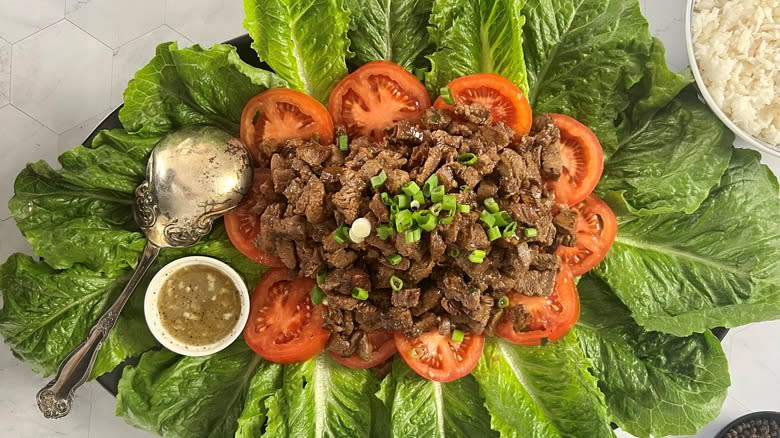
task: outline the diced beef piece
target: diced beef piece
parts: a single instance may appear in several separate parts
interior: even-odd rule
[[[476,125],[483,125],[489,122],[490,116],[490,111],[485,106],[478,104],[470,104],[466,105],[462,104],[457,104],[455,107],[455,114]]]
[[[553,217],[553,223],[556,229],[557,233],[556,239],[558,244],[572,247],[576,245],[576,234],[577,220],[578,220],[576,211],[569,209],[563,209]]]
[[[380,196],[377,192],[372,198],[369,204],[369,208],[376,217],[379,222],[384,223],[389,222],[390,214],[388,207],[381,200]]]
[[[433,109],[434,108],[430,108],[425,110],[421,119],[421,124],[423,128],[428,129],[432,131],[440,130],[444,130],[448,127],[451,122],[451,117],[445,112],[439,112]]]
[[[409,308],[417,306],[420,300],[421,293],[419,288],[405,288],[398,291],[393,292],[391,296],[393,306],[398,307]]]
[[[506,312],[508,319],[512,322],[513,330],[518,333],[521,332],[526,331],[532,319],[532,316],[526,309],[524,305],[509,307]]]
[[[317,167],[322,165],[330,156],[331,152],[330,148],[321,145],[318,143],[309,141],[307,142],[300,142],[300,144],[295,147],[295,155],[312,167]]]
[[[387,177],[386,181],[385,186],[388,192],[393,193],[401,193],[401,187],[410,180],[409,173],[403,170],[399,169],[393,169],[389,171],[386,171]]]
[[[395,307],[392,307],[381,315],[383,327],[388,330],[397,331],[405,331],[409,330],[413,327],[414,323],[411,312],[407,309]]]
[[[418,316],[428,311],[430,311],[440,304],[443,295],[441,290],[435,287],[431,287],[424,290],[420,299],[420,301],[412,310],[413,316]]]
[[[397,122],[390,127],[386,129],[387,137],[388,141],[392,143],[406,143],[412,145],[419,145],[423,142],[424,136],[423,131],[418,126],[407,120],[403,120],[398,122]]]

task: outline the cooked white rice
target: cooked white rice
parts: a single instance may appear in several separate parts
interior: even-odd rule
[[[692,35],[696,60],[707,89],[721,110],[738,126],[750,134],[780,148],[780,0],[697,0],[694,7],[695,12],[692,18]]]

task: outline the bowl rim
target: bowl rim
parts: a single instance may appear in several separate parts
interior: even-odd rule
[[[178,354],[186,356],[203,356],[215,353],[227,347],[235,341],[242,332],[249,315],[250,301],[246,284],[241,276],[232,267],[217,259],[207,256],[196,255],[182,257],[172,261],[165,265],[154,275],[147,288],[144,300],[144,314],[147,325],[153,336],[164,347]],[[162,325],[157,307],[160,289],[168,277],[180,269],[193,265],[205,265],[216,269],[226,275],[231,281],[238,292],[240,300],[240,312],[239,317],[232,329],[227,335],[219,340],[207,345],[194,345],[175,339]]]
[[[780,412],[776,411],[756,411],[738,417],[733,420],[720,430],[715,436],[717,438],[725,438],[727,432],[737,425],[755,418],[778,419],[776,420],[780,421]]]
[[[692,33],[692,19],[694,12],[694,6],[697,0],[687,0],[685,19],[685,39],[687,54],[691,70],[698,88],[700,94],[713,112],[732,132],[747,143],[753,148],[776,157],[780,157],[780,145],[773,146],[766,142],[757,138],[736,125],[721,109],[710,93],[704,82],[695,56]]]

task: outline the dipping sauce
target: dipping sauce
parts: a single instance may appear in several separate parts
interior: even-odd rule
[[[199,264],[182,267],[167,278],[159,292],[158,305],[159,316],[163,328],[175,339],[183,343],[199,346],[212,344],[226,337],[235,326],[240,316],[241,304],[239,292],[229,277],[215,268]]]

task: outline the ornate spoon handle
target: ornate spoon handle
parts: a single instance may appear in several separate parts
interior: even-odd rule
[[[54,378],[43,388],[37,394],[37,405],[46,418],[61,418],[70,412],[74,391],[85,382],[90,374],[100,347],[113,327],[121,311],[134,290],[151,264],[156,258],[161,248],[147,241],[142,255],[136,268],[127,284],[110,308],[100,317],[89,333],[86,339],[63,359]]]

